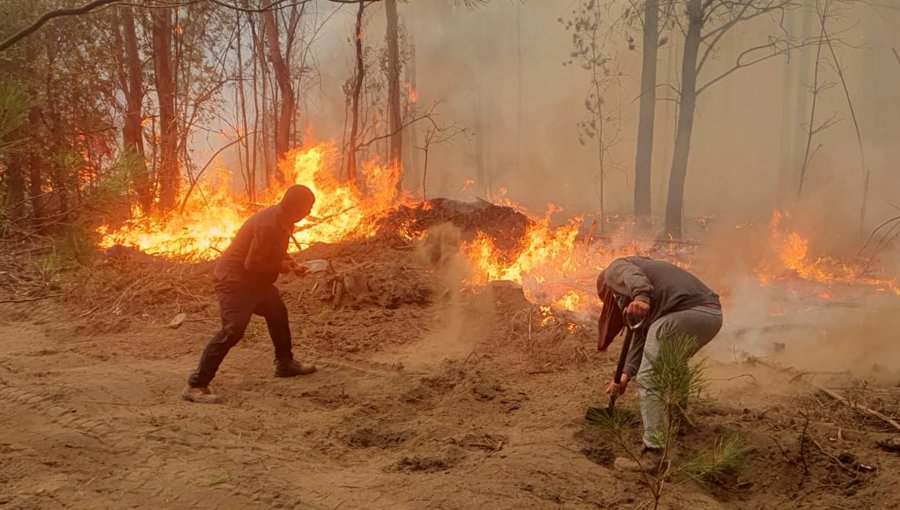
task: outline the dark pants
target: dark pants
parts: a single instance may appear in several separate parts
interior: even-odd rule
[[[188,384],[192,387],[206,387],[214,377],[220,365],[229,351],[243,336],[251,318],[254,313],[265,318],[268,330],[274,346],[276,361],[292,359],[292,344],[287,309],[276,288],[272,285],[257,288],[253,288],[229,282],[217,282],[216,291],[219,303],[222,322],[222,329],[208,342],[201,355],[198,367],[190,376]]]

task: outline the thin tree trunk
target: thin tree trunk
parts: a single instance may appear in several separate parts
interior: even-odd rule
[[[42,168],[43,164],[38,147],[31,147],[28,158],[28,189],[31,200],[33,218],[38,225],[46,215],[43,192],[43,181]],[[32,129],[36,129],[40,125],[41,119],[41,113],[40,108],[36,106],[32,106],[29,110],[28,115],[28,121]]]
[[[258,134],[256,151],[261,155],[260,159],[264,169],[264,182],[266,190],[272,185],[273,177],[273,171],[270,159],[269,143],[268,100],[268,67],[265,56],[263,36],[257,30],[251,14],[249,20],[257,63],[254,67],[254,97],[256,121],[261,125]],[[261,84],[261,94],[257,92],[257,82]]]
[[[241,12],[236,12],[237,33],[236,48],[238,71],[237,79],[238,83],[238,93],[237,102],[239,106],[240,120],[244,133],[243,141],[239,144],[243,147],[243,153],[244,159],[241,165],[245,167],[247,194],[250,202],[255,202],[256,198],[255,165],[251,162],[250,151],[250,141],[247,111],[247,104],[245,86],[244,64],[242,48],[243,44]]]
[[[864,232],[867,211],[870,176],[870,172],[866,165],[864,146],[857,114],[849,89],[844,71],[839,61],[832,41],[825,27],[828,15],[828,0],[825,0],[823,12],[819,15],[822,23],[822,34],[829,49],[831,55],[835,70],[840,80],[853,124],[858,145],[860,164],[860,170],[863,176],[859,223],[858,227],[861,236]]]
[[[17,220],[25,217],[24,209],[25,203],[25,178],[23,170],[25,166],[23,158],[17,156],[11,160],[6,168],[7,183],[6,206],[11,208],[12,219]]]
[[[644,17],[640,108],[635,169],[634,212],[636,217],[645,217],[651,215],[651,191],[652,157],[654,133],[656,96],[658,41],[658,23],[659,11],[658,0],[645,0],[645,8]]]
[[[791,160],[792,168],[787,180],[789,187],[789,193],[791,197],[800,197],[795,191],[799,185],[799,172],[796,165],[799,161],[801,168],[804,162],[798,158],[807,134],[803,132],[802,125],[796,125],[791,135],[792,156]],[[811,51],[801,51],[797,56],[797,66],[799,70],[797,78],[797,82],[800,87],[810,87],[810,71],[813,66]],[[813,20],[815,15],[812,9],[804,9],[801,30],[798,36],[798,40],[804,40],[813,34]],[[798,123],[809,115],[809,94],[797,94],[795,112],[794,116]]]
[[[402,172],[402,123],[400,103],[400,70],[401,66],[399,52],[399,24],[397,8],[397,0],[384,0],[386,15],[387,56],[388,102],[389,131],[390,135],[389,144],[389,163]],[[401,179],[397,179],[398,189],[401,185]]]
[[[665,224],[666,233],[675,238],[680,238],[682,234],[682,216],[684,204],[684,193],[697,95],[697,64],[704,14],[700,0],[687,0],[688,26],[683,53],[681,89],[678,123],[667,197]]]
[[[523,113],[522,93],[523,85],[523,53],[522,30],[522,22],[521,15],[522,7],[521,3],[516,3],[516,37],[516,117],[515,146],[515,167],[516,175],[521,175],[521,157],[522,151],[521,147],[522,135]]]
[[[139,52],[133,11],[131,7],[124,6],[120,8],[120,14],[127,80],[125,84],[126,108],[122,134],[123,138],[123,147],[131,159],[134,166],[134,172],[133,176],[135,189],[142,212],[147,215],[151,212],[153,201],[153,188],[146,164],[143,140],[143,130],[142,126],[144,89],[142,65]]]
[[[261,136],[260,132],[259,97],[258,83],[259,75],[259,63],[256,58],[252,58],[253,65],[252,74],[252,81],[253,115],[253,129],[254,133],[253,138],[252,153],[250,157],[252,172],[254,176],[254,187],[258,182],[258,178],[256,172],[256,168],[260,161],[259,149]],[[254,36],[253,40],[254,48],[256,40]],[[248,21],[252,25],[252,21]]]
[[[795,119],[792,115],[792,106],[795,99],[795,87],[793,81],[794,76],[793,69],[793,62],[790,54],[785,54],[782,75],[781,122],[780,149],[780,162],[778,186],[776,190],[776,209],[784,209],[787,197],[792,189],[789,178],[793,170],[794,156],[793,135],[796,127],[794,123]],[[794,33],[794,13],[786,13],[785,22],[787,33]],[[800,34],[801,40],[806,34]]]
[[[173,64],[172,43],[173,36],[172,13],[169,9],[156,9],[151,13],[152,21],[152,43],[154,54],[154,66],[159,109],[160,159],[158,171],[159,199],[159,208],[164,214],[175,207],[180,185],[180,174],[178,160],[178,132]]]
[[[415,118],[417,113],[417,96],[418,92],[415,35],[414,17],[403,19],[403,23],[407,30],[408,62],[406,68],[406,75],[409,88],[409,94],[407,105],[406,118]],[[407,149],[407,160],[412,176],[409,183],[411,190],[416,188],[415,178],[419,175],[420,161],[419,137],[415,124],[407,127],[407,136],[404,145]],[[424,171],[422,175],[424,181]]]
[[[295,107],[295,98],[290,73],[289,63],[283,57],[279,42],[279,33],[273,9],[267,9],[262,12],[265,36],[269,52],[269,58],[271,62],[280,94],[277,118],[275,126],[275,151],[276,161],[280,161],[290,148],[291,130]],[[275,168],[275,175],[277,182],[284,184],[284,176],[280,168]],[[266,7],[271,6],[272,0],[267,0]]]
[[[363,40],[362,25],[365,6],[364,2],[359,2],[356,19],[354,36],[356,65],[351,101],[351,124],[349,145],[347,151],[347,158],[346,177],[347,181],[357,183],[357,158],[360,98],[365,75],[365,67],[363,57]]]
[[[818,97],[821,91],[819,80],[819,75],[821,63],[821,52],[824,41],[825,26],[823,22],[820,32],[815,61],[812,90],[812,102],[810,112],[810,117],[803,160],[801,166],[797,191],[797,199],[801,197],[809,164],[811,160],[812,146],[813,138],[816,132],[816,128],[814,125],[816,116]]]
[[[474,143],[477,190],[484,199],[491,200],[491,187],[489,165],[490,157],[489,150],[488,130],[489,118],[486,111],[490,102],[487,97],[484,73],[476,73],[474,80]],[[487,39],[485,35],[490,29],[490,25],[485,16],[481,16],[479,20],[478,35],[472,41],[476,55],[475,59],[480,69],[488,65],[493,54],[488,55],[488,48],[484,47],[483,42]]]

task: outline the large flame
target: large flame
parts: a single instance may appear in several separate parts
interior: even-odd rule
[[[483,234],[478,235],[473,241],[465,246],[465,252],[473,271],[469,283],[479,285],[494,280],[509,280],[522,285],[526,296],[534,302],[550,305],[554,308],[586,314],[596,313],[602,305],[596,293],[596,278],[600,271],[616,258],[643,252],[635,243],[614,247],[591,242],[590,236],[578,238],[583,218],[577,217],[559,226],[552,226],[551,217],[561,209],[551,203],[544,217],[533,218],[517,250],[502,250],[496,247],[491,238]]]
[[[776,210],[772,215],[769,225],[771,245],[778,261],[775,265],[770,261],[763,262],[757,270],[757,274],[762,284],[770,284],[777,280],[788,281],[797,279],[826,286],[832,286],[837,284],[850,285],[864,285],[873,287],[878,291],[900,294],[900,288],[895,280],[867,275],[867,266],[863,261],[852,258],[846,258],[822,256],[811,256],[809,252],[809,239],[786,225],[788,217],[786,213]],[[834,294],[828,290],[821,290],[819,296],[829,300]]]
[[[584,237],[578,237],[583,218],[575,218],[555,227],[550,218],[561,209],[551,204],[543,217],[533,218],[516,249],[500,249],[491,237],[482,232],[462,248],[472,270],[469,285],[483,285],[494,280],[508,280],[521,284],[528,298],[541,305],[587,314],[596,313],[602,305],[595,292],[595,280],[599,272],[617,257],[645,253],[689,268],[684,253],[664,253],[651,241],[640,243],[635,241],[618,244],[592,242],[593,228]],[[310,217],[298,226],[293,249],[315,242],[333,243],[353,237],[366,237],[374,234],[376,221],[404,199],[398,195],[399,171],[395,168],[364,163],[361,183],[342,182],[334,175],[339,153],[329,143],[291,151],[280,165],[286,185],[272,188],[262,198],[262,206],[277,202],[287,185],[297,183],[309,186],[318,197]],[[116,229],[105,226],[99,228],[101,248],[116,245],[131,246],[145,253],[189,260],[209,260],[218,256],[247,217],[260,207],[244,206],[230,190],[230,176],[224,171],[218,179],[196,191],[182,211],[161,219],[134,213],[132,218]],[[780,282],[809,282],[818,286],[817,295],[830,299],[833,284],[869,285],[877,290],[900,294],[896,281],[863,275],[865,266],[859,261],[810,255],[809,240],[798,232],[786,227],[785,215],[777,210],[770,221],[770,240],[773,256],[764,260],[756,270],[760,285],[770,285]],[[497,199],[521,211],[501,190]]]
[[[311,188],[317,199],[309,218],[300,224],[294,238],[301,246],[314,242],[336,242],[354,235],[365,236],[373,234],[373,221],[398,201],[397,182],[399,171],[372,163],[363,164],[362,172],[363,180],[359,185],[338,180],[333,170],[338,160],[335,148],[329,144],[320,144],[307,148],[292,150],[279,164],[285,179],[285,186],[273,186],[260,198],[263,206],[276,203],[289,185],[302,184]],[[106,248],[116,245],[133,247],[144,253],[188,260],[208,260],[217,257],[226,247],[240,226],[258,207],[247,207],[230,190],[230,175],[223,171],[217,179],[196,191],[180,212],[161,218],[143,215],[137,210],[133,211],[132,218],[116,229],[104,225],[98,228],[101,247]]]

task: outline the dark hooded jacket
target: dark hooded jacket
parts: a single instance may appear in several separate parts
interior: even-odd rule
[[[221,256],[214,270],[214,275],[219,283],[230,283],[253,287],[259,287],[270,285],[276,281],[281,269],[282,261],[287,260],[287,252],[294,226],[282,211],[282,204],[276,204],[254,214],[241,226],[231,243]]]

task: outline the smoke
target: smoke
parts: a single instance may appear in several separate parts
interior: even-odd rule
[[[896,341],[896,332],[900,324],[900,308],[895,299],[871,294],[827,302],[807,300],[796,296],[786,296],[774,290],[755,286],[749,283],[737,288],[725,306],[725,326],[719,336],[704,349],[703,354],[719,361],[743,361],[748,356],[758,357],[771,363],[819,374],[848,373],[878,384],[897,385],[900,381],[900,345]]]
[[[494,311],[491,300],[484,295],[465,298],[461,295],[465,280],[472,274],[468,263],[460,253],[461,233],[459,228],[449,223],[445,223],[430,228],[416,244],[414,251],[414,261],[433,272],[434,293],[441,309],[435,329],[423,338],[414,355],[407,358],[405,363],[431,365],[449,358],[465,358],[491,330]]]
[[[550,201],[574,215],[599,209],[597,148],[593,141],[580,144],[576,124],[587,116],[584,101],[590,87],[587,72],[577,65],[563,66],[572,51],[571,35],[558,20],[570,18],[574,2],[490,2],[474,10],[443,1],[404,3],[400,7],[408,41],[415,45],[415,78],[420,109],[437,102],[438,123],[462,123],[468,134],[432,148],[429,157],[429,193],[452,198],[490,197],[506,187],[510,199],[540,213]],[[738,71],[701,93],[696,116],[685,203],[687,218],[706,214],[766,215],[776,206],[788,206],[796,195],[797,179],[806,152],[815,52],[815,45]],[[900,179],[892,167],[900,152],[889,133],[899,126],[891,112],[900,107],[900,68],[890,49],[900,44],[890,21],[898,12],[859,8],[834,21],[831,30],[845,39],[864,43],[837,47],[864,139],[865,163],[872,176],[868,226],[882,219]],[[835,126],[816,134],[811,143],[803,206],[834,226],[834,216],[847,217],[848,228],[857,227],[862,184],[861,161],[850,114],[832,62],[821,63],[820,92],[813,127],[830,118]],[[625,28],[611,31],[605,51],[621,65],[622,77],[604,98],[611,112],[609,122],[622,132],[610,150],[605,179],[607,212],[630,213],[640,73],[640,47],[629,51]],[[340,139],[346,103],[340,85],[350,75],[352,15],[342,12],[332,19],[316,48],[323,86],[309,93],[315,96],[309,115],[318,137]],[[653,206],[658,213],[664,206],[677,112],[676,94],[680,70],[680,34],[673,33],[659,50],[659,92],[654,153]],[[740,53],[781,30],[777,20],[763,18],[738,26],[723,39],[701,73],[701,85],[732,67]],[[789,11],[783,24],[797,38],[818,35],[817,21],[811,11]],[[383,8],[375,4],[368,9],[365,44],[378,48],[383,42]],[[423,161],[406,157],[407,184],[419,189]],[[463,191],[467,179],[477,183]],[[403,79],[410,79],[408,62]]]

